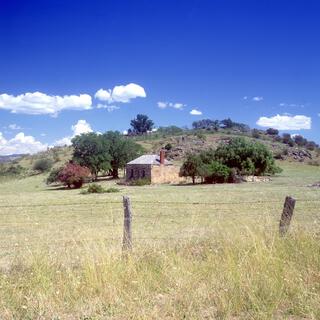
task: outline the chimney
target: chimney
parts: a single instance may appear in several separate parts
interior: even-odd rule
[[[165,163],[165,150],[160,150],[160,165],[164,165]]]

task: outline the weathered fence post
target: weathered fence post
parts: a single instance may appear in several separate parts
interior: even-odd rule
[[[129,197],[127,196],[123,196],[124,217],[124,221],[123,240],[123,246],[122,248],[123,252],[131,251],[132,249],[132,232],[131,225],[132,219],[131,202]]]
[[[291,220],[293,213],[296,201],[295,199],[289,196],[287,196],[285,200],[284,206],[280,221],[279,230],[280,236],[284,236],[288,230],[290,225]]]

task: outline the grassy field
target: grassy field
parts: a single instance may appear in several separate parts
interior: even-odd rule
[[[167,185],[136,187],[117,186],[119,193],[82,195],[79,190],[64,190],[47,187],[43,182],[45,177],[40,175],[18,180],[0,183],[0,319],[7,319],[320,319],[320,189],[307,187],[320,179],[320,168],[299,164],[281,164],[284,170],[282,174],[265,183],[251,183],[218,185],[176,186]],[[122,195],[130,195],[133,207],[133,235],[134,251],[126,260],[121,255],[123,220]],[[289,235],[281,240],[278,236],[278,226],[285,195],[291,195],[298,199]],[[104,187],[114,186],[114,181],[100,181]]]

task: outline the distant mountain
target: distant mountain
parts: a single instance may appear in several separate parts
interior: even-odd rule
[[[0,163],[4,163],[16,160],[26,155],[24,154],[14,154],[10,155],[0,156]]]

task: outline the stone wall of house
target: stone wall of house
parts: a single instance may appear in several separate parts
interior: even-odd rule
[[[127,164],[126,167],[126,181],[135,180],[140,179],[147,178],[151,180],[151,165],[143,164]]]
[[[166,183],[178,183],[184,181],[184,178],[180,177],[179,176],[179,167],[173,165],[161,166],[153,165],[151,169],[151,183],[157,184]]]

